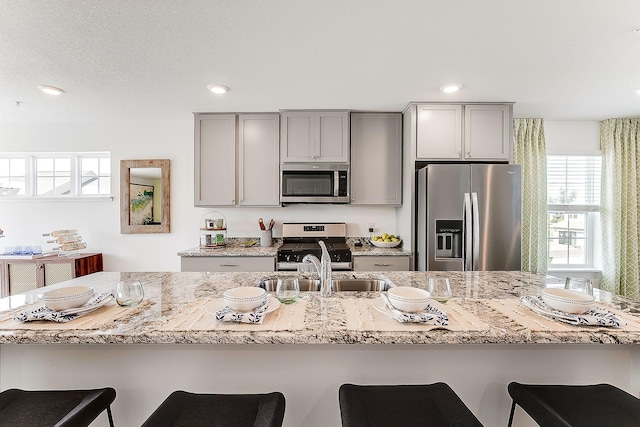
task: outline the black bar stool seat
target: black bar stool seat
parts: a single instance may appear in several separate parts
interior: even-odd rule
[[[516,403],[542,427],[567,427],[571,426],[588,427],[614,426],[619,427],[635,427],[640,426],[640,399],[620,389],[608,384],[586,385],[532,385],[513,382],[508,385],[508,391],[513,400],[509,421],[509,427],[512,423]]]
[[[199,394],[182,391],[175,391],[169,395],[144,423],[142,427],[166,427],[181,426],[198,427],[202,426],[229,427],[281,427],[284,418],[285,406],[285,396],[279,392],[275,392],[263,394]]]
[[[17,389],[10,389],[0,393],[0,425],[4,427],[20,427],[24,426],[35,427],[86,427],[104,411],[107,411],[110,426],[114,426],[110,406],[116,396],[116,391],[112,388],[103,388],[101,389],[79,390],[56,390],[28,391]]]
[[[441,382],[427,385],[363,385],[343,384],[339,390],[339,401],[343,427],[387,427],[391,426],[414,427],[483,427],[479,421],[458,396],[447,384]]]

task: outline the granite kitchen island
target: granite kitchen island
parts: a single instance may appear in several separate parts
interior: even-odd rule
[[[285,426],[339,426],[337,391],[341,383],[384,384],[447,382],[486,426],[506,425],[510,403],[505,385],[511,381],[577,384],[607,382],[637,395],[640,390],[640,359],[636,344],[640,342],[640,330],[635,323],[639,307],[632,302],[598,291],[599,304],[625,316],[629,323],[625,328],[554,326],[534,318],[528,323],[517,319],[529,309],[517,305],[520,296],[537,294],[548,277],[518,272],[433,272],[335,273],[333,278],[372,278],[388,280],[398,286],[425,287],[427,276],[446,275],[451,281],[455,297],[442,307],[450,313],[451,323],[446,329],[396,323],[372,308],[379,292],[335,292],[333,297],[323,299],[315,292],[303,293],[299,301],[269,314],[262,325],[219,324],[211,315],[226,288],[237,286],[252,286],[264,279],[297,273],[112,273],[101,272],[56,285],[85,284],[99,289],[113,289],[120,277],[138,277],[145,286],[145,301],[135,308],[105,307],[94,313],[66,324],[27,324],[11,328],[11,314],[24,308],[23,303],[37,303],[37,291],[0,300],[0,388],[74,388],[112,386],[119,392],[113,407],[116,425],[138,426],[171,391],[181,389],[197,392],[234,393],[282,391],[287,399]],[[515,425],[533,425],[520,410]],[[94,425],[106,425],[106,417],[100,418]]]

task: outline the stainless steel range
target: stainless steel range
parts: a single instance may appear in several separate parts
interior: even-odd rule
[[[317,241],[324,240],[331,259],[331,267],[333,271],[339,270],[346,271],[352,270],[352,254],[346,242],[346,223],[283,223],[283,243],[277,252],[277,270],[281,271],[288,270],[296,270],[298,265],[306,254],[312,254],[319,258],[321,257],[321,249]]]

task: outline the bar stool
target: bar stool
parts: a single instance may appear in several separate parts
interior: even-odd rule
[[[440,382],[427,385],[364,385],[342,384],[339,390],[339,402],[343,427],[386,427],[391,426],[414,427],[422,426],[439,427],[483,427],[479,421],[451,388],[447,384]]]
[[[79,390],[56,390],[28,391],[17,389],[10,389],[0,393],[0,425],[4,426],[52,427],[88,427],[106,408],[110,426],[114,427],[110,406],[116,396],[116,391],[112,388],[103,388],[101,389]]]
[[[515,407],[516,403],[541,426],[547,427],[565,427],[569,426],[592,427],[612,426],[621,427],[640,426],[640,400],[628,393],[609,384],[587,385],[531,385],[512,382],[508,385],[508,392],[513,399],[508,426],[512,425]]]
[[[175,425],[195,427],[205,426],[262,427],[281,427],[283,422],[285,409],[285,396],[279,392],[275,392],[264,394],[199,394],[182,391],[175,391],[169,395],[144,423],[141,427],[170,427]]]

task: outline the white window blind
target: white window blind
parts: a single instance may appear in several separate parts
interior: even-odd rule
[[[595,231],[599,226],[601,163],[601,156],[585,156],[549,155],[547,159],[548,229],[549,268],[576,267],[592,267],[594,263],[593,258],[595,239]]]
[[[578,211],[598,211],[600,203],[601,156],[573,156],[549,155],[547,159],[547,188],[548,204],[557,210]]]

